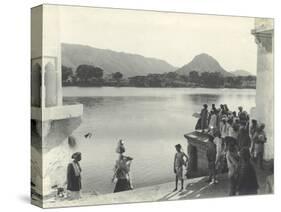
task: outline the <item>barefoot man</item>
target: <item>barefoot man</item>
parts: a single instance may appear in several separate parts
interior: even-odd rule
[[[176,144],[178,145],[175,145],[176,151],[177,151],[175,155],[174,162],[174,172],[176,175],[176,186],[174,190],[175,191],[177,191],[178,185],[178,180],[182,181],[181,182],[181,189],[178,191],[182,191],[183,189],[184,182],[183,173],[183,166],[185,166],[188,159],[187,155],[182,151],[181,150],[182,148],[180,144]],[[183,159],[186,158],[186,160]]]

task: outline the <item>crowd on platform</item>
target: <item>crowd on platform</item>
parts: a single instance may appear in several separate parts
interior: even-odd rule
[[[230,183],[230,190],[229,195],[233,195],[256,194],[259,187],[255,168],[252,162],[256,163],[257,167],[262,170],[264,169],[263,161],[264,149],[264,144],[266,143],[267,139],[265,132],[265,124],[261,123],[254,119],[250,119],[248,113],[244,110],[242,106],[238,107],[238,112],[234,111],[230,111],[226,104],[221,104],[219,108],[216,108],[215,104],[212,104],[212,108],[208,112],[208,105],[204,104],[200,114],[200,117],[196,125],[196,129],[208,134],[207,150],[206,154],[208,162],[209,176],[208,181],[215,184],[218,183],[217,175],[227,170]]]

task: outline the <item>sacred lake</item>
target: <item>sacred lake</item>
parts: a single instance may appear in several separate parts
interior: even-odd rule
[[[81,163],[83,170],[82,174],[83,192],[97,191],[99,193],[111,193],[115,185],[111,183],[114,165],[118,155],[115,151],[118,140],[123,139],[126,146],[126,154],[134,158],[131,169],[131,177],[135,188],[168,182],[174,180],[173,168],[174,145],[180,143],[185,151],[187,144],[184,134],[193,130],[197,120],[192,114],[201,110],[203,104],[207,103],[210,107],[212,103],[218,106],[221,104],[227,104],[230,110],[237,111],[237,107],[241,105],[248,111],[255,105],[255,89],[217,89],[195,88],[138,88],[124,87],[120,88],[110,87],[90,88],[72,87],[63,87],[64,100],[64,104],[78,103],[83,104],[84,108],[81,125],[73,133],[79,144],[79,148],[83,155]],[[89,139],[86,139],[84,135],[89,132],[94,135]]]

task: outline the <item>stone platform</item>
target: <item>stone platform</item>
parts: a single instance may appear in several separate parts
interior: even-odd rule
[[[67,200],[56,201],[51,199],[47,201],[44,201],[43,208],[66,207],[77,206],[100,205],[109,204],[132,203],[148,202],[157,201],[166,201],[181,200],[194,199],[207,198],[224,197],[228,197],[229,189],[229,181],[226,173],[218,176],[219,184],[210,184],[205,182],[207,178],[203,176],[201,177],[185,180],[185,189],[181,192],[173,192],[174,186],[174,182],[173,182],[135,189],[135,190],[117,193],[113,193],[101,195],[84,194],[80,200],[71,201]],[[258,194],[265,194],[265,183],[266,177],[269,173],[265,171],[261,171],[257,169],[258,180],[260,187]]]

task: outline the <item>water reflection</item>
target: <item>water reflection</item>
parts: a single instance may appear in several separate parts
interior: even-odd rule
[[[64,104],[77,104],[77,103],[85,105],[83,106],[85,107],[89,107],[89,108],[98,106],[103,105],[104,98],[102,97],[95,97],[97,98],[89,97],[65,97],[63,98]]]
[[[202,103],[211,104],[216,104],[220,103],[221,97],[221,95],[211,94],[191,94],[187,95],[184,96],[187,96],[193,103],[193,104],[197,105],[201,105]]]
[[[175,89],[171,88],[167,89],[125,88],[84,88],[80,90],[77,88],[63,88],[67,95],[64,99],[64,104],[80,103],[84,105],[83,121],[79,128],[73,133],[80,142],[80,151],[83,152],[83,185],[84,191],[89,191],[96,190],[101,193],[105,193],[112,192],[113,186],[110,181],[112,174],[112,169],[117,156],[115,152],[116,141],[121,138],[125,140],[127,148],[128,154],[134,157],[131,174],[136,187],[171,181],[174,177],[172,167],[174,151],[174,145],[179,143],[186,149],[186,141],[182,135],[193,130],[197,120],[191,115],[195,112],[200,111],[203,103],[214,104],[228,104],[229,108],[236,110],[239,105],[243,105],[246,110],[248,110],[255,105],[255,92],[251,90],[203,89]],[[86,140],[83,135],[90,131],[93,132],[92,140]]]

